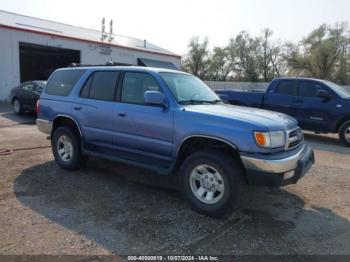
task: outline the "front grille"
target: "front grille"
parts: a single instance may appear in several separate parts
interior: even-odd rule
[[[286,145],[286,150],[294,148],[299,145],[304,141],[304,137],[301,129],[299,128],[296,129],[287,131],[287,140],[288,138]]]
[[[297,135],[297,131],[299,130],[293,130],[295,131],[291,131],[289,134],[289,138],[291,138]]]

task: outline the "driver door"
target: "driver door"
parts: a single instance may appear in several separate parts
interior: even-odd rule
[[[144,93],[147,91],[158,91],[163,92],[159,84],[152,75],[144,72],[125,72],[120,87],[118,102],[115,103],[114,118],[114,145],[124,151],[131,152],[138,154],[146,155],[153,159],[172,160],[173,138],[173,108],[166,108],[159,106],[144,105]]]
[[[299,116],[299,125],[304,129],[308,130],[327,131],[329,128],[328,124],[332,122],[332,117],[331,112],[334,112],[334,108],[336,108],[336,101],[333,92],[330,91],[328,87],[321,83],[316,81],[308,80],[304,80],[299,82],[299,97],[300,101]],[[322,98],[317,96],[317,92],[321,90],[325,90],[329,92],[334,97],[328,99]]]

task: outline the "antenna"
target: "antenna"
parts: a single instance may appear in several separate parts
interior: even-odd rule
[[[107,35],[105,32],[105,19],[103,16],[101,23],[101,40],[103,43],[104,39],[108,36]]]
[[[113,20],[110,20],[109,27],[110,25],[109,35],[109,37],[108,40],[110,44],[113,39],[114,39],[113,34]]]

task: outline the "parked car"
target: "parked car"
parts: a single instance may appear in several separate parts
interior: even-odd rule
[[[63,169],[74,170],[79,169],[87,160],[87,156],[97,156],[149,169],[161,175],[178,174],[181,178],[184,196],[195,210],[211,216],[222,216],[232,210],[238,203],[242,184],[273,186],[279,187],[295,183],[307,172],[314,162],[313,150],[304,143],[303,135],[295,120],[285,114],[256,109],[227,105],[204,83],[193,75],[171,70],[140,67],[85,67],[55,70],[38,102],[37,109],[37,125],[39,130],[49,135],[55,160]]]
[[[19,86],[12,89],[9,98],[13,111],[17,114],[22,114],[26,111],[35,112],[35,108],[37,101],[39,98],[42,91],[46,84],[46,81],[36,80],[32,80],[34,81],[28,81],[20,84]]]
[[[220,90],[216,91],[220,98],[232,104],[265,109],[285,113],[297,119],[301,128],[319,133],[338,133],[340,139],[345,145],[350,146],[350,91],[332,82],[318,79],[296,78],[277,78],[271,82],[266,91],[248,91]]]

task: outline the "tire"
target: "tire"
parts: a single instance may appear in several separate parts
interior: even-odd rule
[[[239,164],[230,156],[217,150],[206,150],[201,152],[196,152],[190,155],[183,163],[180,169],[180,173],[182,180],[183,193],[184,197],[193,209],[198,212],[212,217],[219,218],[228,214],[238,207],[242,182],[241,181],[243,171]],[[207,199],[213,198],[212,202],[206,199]],[[202,194],[202,197],[197,196]],[[205,177],[207,174],[208,178]]]
[[[346,121],[348,122],[343,123],[341,127],[339,129],[339,137],[343,144],[350,147],[350,121]]]
[[[80,139],[79,134],[77,134],[70,128],[66,126],[62,126],[57,128],[54,132],[51,140],[51,144],[54,157],[58,165],[64,169],[71,170],[77,170],[81,168],[87,161],[87,157],[82,155],[81,150]]]
[[[11,104],[12,106],[12,108],[15,114],[22,115],[24,112],[23,107],[20,101],[16,98],[14,98]]]

